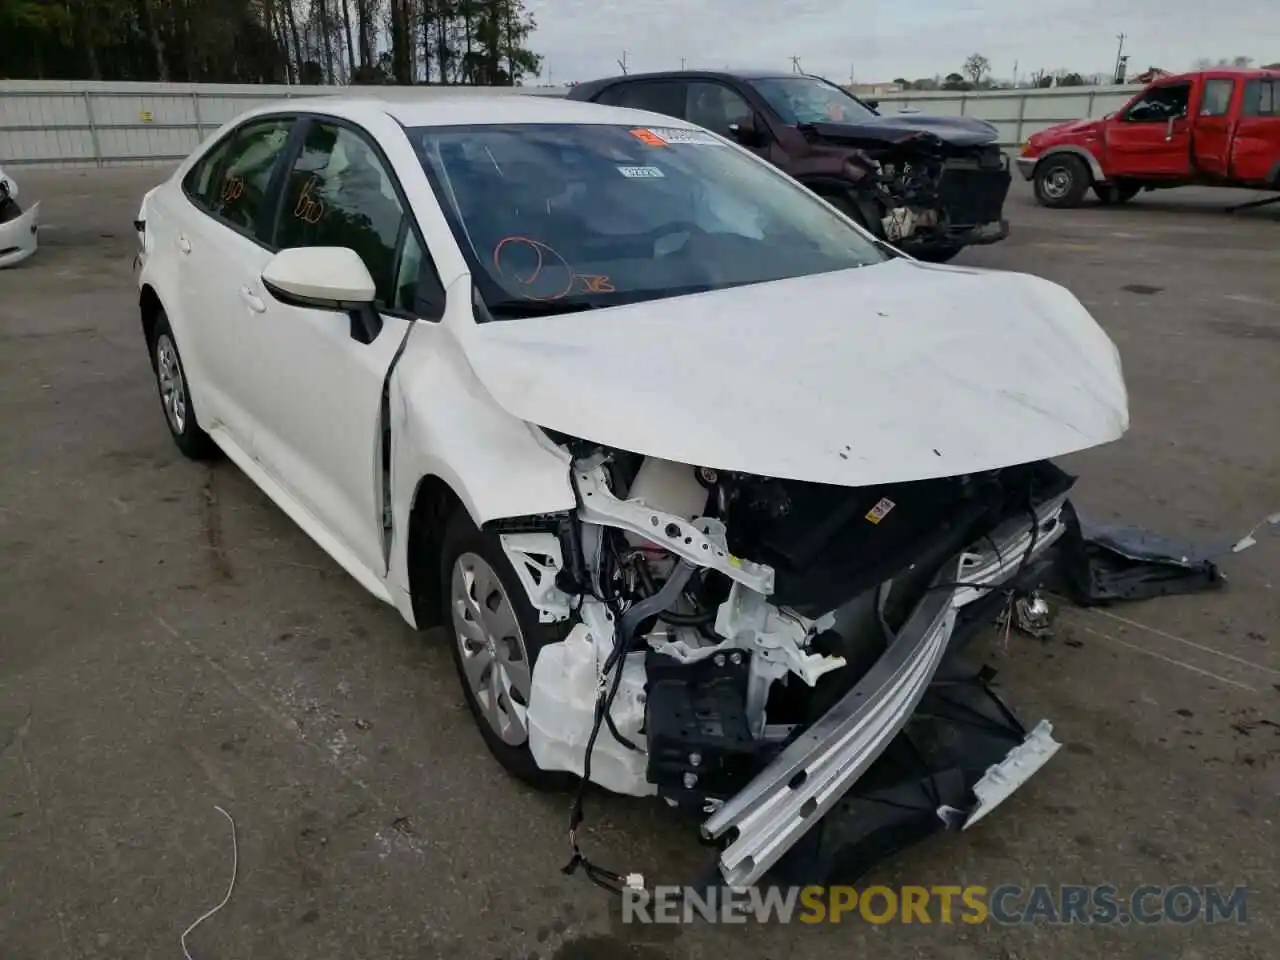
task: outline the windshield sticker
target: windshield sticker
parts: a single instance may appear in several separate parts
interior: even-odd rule
[[[883,498],[877,502],[865,516],[865,519],[874,525],[878,525],[889,513],[896,505],[893,501],[887,498]]]
[[[635,137],[647,145],[653,147],[666,147],[668,144],[666,140],[652,130],[641,128],[630,130],[631,135]]]
[[[618,166],[617,168],[622,175],[627,178],[638,179],[653,179],[664,178],[664,174],[660,168],[653,166]]]
[[[659,137],[667,144],[714,145],[720,145],[721,141],[709,132],[689,129],[671,128],[653,128],[649,132]]]

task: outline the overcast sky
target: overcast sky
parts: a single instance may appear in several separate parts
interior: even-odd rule
[[[1110,73],[1116,56],[1117,34],[1123,32],[1131,70],[1154,65],[1173,70],[1188,70],[1198,57],[1252,56],[1259,63],[1280,61],[1280,0],[1010,0],[570,0],[525,0],[539,25],[531,47],[546,58],[541,82],[560,83],[616,74],[625,49],[631,72],[680,68],[683,56],[689,68],[760,67],[789,69],[791,56],[799,56],[803,70],[845,83],[852,73],[859,82],[925,77],[957,71],[970,53],[979,52],[991,60],[996,77],[1011,79],[1016,61],[1022,77],[1038,68]]]

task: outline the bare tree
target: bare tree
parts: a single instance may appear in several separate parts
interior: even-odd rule
[[[984,76],[990,72],[991,68],[990,61],[984,56],[978,53],[974,53],[967,58],[963,66],[963,72],[975,85],[981,82]]]

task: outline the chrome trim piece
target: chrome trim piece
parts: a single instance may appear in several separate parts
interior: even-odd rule
[[[1036,506],[1036,548],[1027,556],[1033,530],[1027,518],[1013,518],[945,565],[882,657],[855,686],[742,790],[729,799],[702,824],[701,833],[708,840],[732,837],[719,858],[720,873],[731,888],[746,888],[757,882],[844,794],[865,773],[909,720],[945,655],[960,607],[986,594],[981,585],[1002,584],[1022,566],[1049,548],[1067,529],[1061,516],[1066,494]],[[941,586],[959,582],[967,585],[946,590]],[[1049,752],[1026,776],[1053,755]]]
[[[872,669],[839,701],[763,771],[705,822],[701,830],[706,839],[718,838],[735,828],[738,836],[721,852],[720,871],[731,887],[750,887],[806,832],[810,829],[873,763],[910,718],[943,658],[957,615],[949,592],[936,591],[926,594],[894,642]],[[959,557],[939,574],[938,582],[955,581],[959,567]]]
[[[962,607],[986,595],[990,591],[983,588],[1001,584],[1016,572],[1022,565],[1036,559],[1067,531],[1062,513],[1067,497],[1065,493],[1035,507],[1037,530],[1034,548],[1029,557],[1025,555],[1031,546],[1031,529],[1027,516],[1015,517],[998,526],[992,533],[961,554],[959,581],[966,584],[982,584],[957,588],[953,601],[956,607]]]

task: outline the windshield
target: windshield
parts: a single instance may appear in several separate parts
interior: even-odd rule
[[[788,77],[761,78],[752,81],[753,85],[787,124],[828,123],[849,123],[863,121],[878,115],[840,87],[815,77],[797,75]]]
[[[412,129],[409,133],[490,312],[496,317],[585,309],[861,267],[886,260],[875,244],[798,184],[748,154],[703,131],[603,125],[478,125]]]

